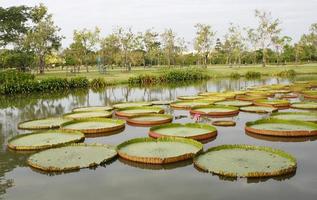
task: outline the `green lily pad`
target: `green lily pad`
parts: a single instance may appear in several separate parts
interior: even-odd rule
[[[213,117],[215,117],[220,116],[218,117],[227,116],[233,116],[238,114],[239,112],[239,108],[237,107],[232,106],[216,105],[210,105],[206,106],[194,106],[190,111],[191,114],[196,114],[205,115]]]
[[[28,151],[45,149],[59,146],[71,143],[80,142],[78,141],[83,141],[85,137],[83,133],[76,131],[51,130],[47,131],[35,132],[34,133],[19,135],[9,140],[8,145],[9,148],[15,150],[19,150]]]
[[[81,168],[93,167],[103,163],[111,159],[117,155],[115,146],[106,145],[90,144],[71,144],[71,145],[58,148],[51,149],[45,150],[35,154],[29,157],[28,161],[27,161],[30,166],[44,171],[62,171],[77,170]]]
[[[254,103],[255,105],[262,106],[271,106],[279,108],[286,108],[290,106],[290,102],[286,100],[273,100],[262,99],[258,100],[255,100]]]
[[[243,95],[237,95],[235,98],[235,99],[243,101],[252,101],[262,99],[266,99],[266,97],[261,96],[257,96]]]
[[[68,122],[67,122],[61,125],[62,130],[73,130],[80,131],[86,134],[94,134],[105,133],[120,130],[124,128],[125,126],[125,121],[121,120],[112,119],[104,118],[90,118],[86,119],[76,120]]]
[[[126,141],[121,144],[117,146],[119,156],[125,159],[138,162],[156,164],[163,164],[175,162],[188,159],[193,157],[194,155],[202,150],[203,146],[201,143],[194,140],[174,137],[162,137],[157,139],[149,138],[138,138]]]
[[[188,101],[182,100],[184,101],[175,101],[170,104],[171,107],[177,109],[189,109],[193,107],[194,106],[196,106],[209,105],[213,103],[213,101],[203,100]]]
[[[145,114],[143,115],[139,115],[131,117],[127,119],[127,123],[131,125],[147,126],[151,126],[155,125],[164,124],[171,122],[173,120],[173,116],[172,115],[162,114]]]
[[[48,129],[59,128],[61,124],[67,122],[71,120],[72,119],[67,119],[58,117],[54,117],[52,118],[46,118],[31,120],[22,122],[18,124],[18,128],[20,129],[31,130],[44,129]]]
[[[230,100],[232,101],[224,101],[216,102],[215,105],[219,105],[232,106],[240,107],[249,106],[253,104],[252,102],[248,101],[234,100]]]
[[[99,111],[109,111],[113,110],[113,107],[109,106],[90,106],[88,107],[81,107],[75,108],[71,111],[76,112],[84,112]]]
[[[69,113],[62,116],[65,118],[74,119],[78,120],[78,119],[95,118],[105,118],[112,117],[112,112],[106,111],[86,111],[84,112],[77,112]]]
[[[119,103],[112,106],[117,109],[131,107],[146,106],[150,106],[153,104],[150,102],[126,102],[122,103]]]
[[[154,138],[165,137],[165,136],[178,137],[189,138],[197,140],[206,140],[215,137],[217,134],[217,129],[214,127],[210,125],[206,124],[190,123],[184,124],[175,123],[171,123],[169,124],[161,125],[150,128],[149,135]]]
[[[277,136],[291,137],[292,136],[312,136],[317,135],[317,124],[310,122],[306,122],[294,120],[290,120],[270,119],[263,119],[251,122],[247,122],[246,125],[245,130],[248,132],[259,134]]]
[[[241,106],[240,111],[248,112],[257,113],[270,113],[275,112],[279,109],[273,107],[265,106],[247,106],[246,107],[242,107]]]
[[[173,101],[167,101],[169,100],[165,101],[164,100],[160,101],[153,101],[151,102],[153,106],[154,105],[168,105]]]
[[[280,113],[275,113],[270,116],[270,117],[275,119],[290,120],[308,121],[309,122],[317,122],[317,113],[303,112],[278,112]]]
[[[198,100],[204,98],[201,96],[178,96],[177,99],[182,100]]]
[[[138,115],[149,114],[160,114],[164,113],[164,109],[162,107],[146,106],[140,106],[136,107],[129,107],[117,109],[116,114],[117,116],[122,117],[130,117]]]
[[[314,110],[312,109],[317,109],[317,102],[299,102],[291,104],[291,108],[302,109],[310,109]]]
[[[268,177],[282,175],[291,173],[296,171],[297,165],[296,159],[291,155],[281,150],[258,146],[244,145],[223,145],[208,149],[207,151],[199,155],[194,158],[194,162],[195,166],[202,170],[220,175],[232,177]]]

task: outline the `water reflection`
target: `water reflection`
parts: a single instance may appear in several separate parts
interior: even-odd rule
[[[240,79],[236,80],[226,79],[214,79],[193,84],[189,84],[166,86],[140,87],[117,86],[113,87],[108,87],[103,90],[96,91],[88,90],[68,92],[64,92],[56,94],[41,94],[17,96],[12,97],[8,96],[0,96],[0,198],[10,187],[16,189],[11,191],[10,195],[17,194],[24,196],[24,189],[21,190],[19,185],[15,185],[16,181],[32,183],[33,179],[42,180],[42,177],[38,177],[29,170],[23,171],[22,168],[26,167],[26,161],[28,154],[19,154],[11,152],[6,149],[6,145],[9,138],[27,132],[22,130],[17,130],[17,124],[22,121],[31,120],[37,118],[58,116],[71,111],[74,107],[113,105],[117,102],[130,101],[174,100],[177,96],[190,95],[195,95],[199,92],[224,91],[232,91],[239,90],[258,85],[279,84],[289,83],[290,80],[279,78],[264,78],[256,80],[250,80]],[[267,142],[272,140],[250,140],[251,137],[245,137],[244,130],[244,124],[246,119],[244,114],[229,119],[233,120],[237,122],[237,126],[229,128],[217,127],[219,131],[218,137],[205,144],[207,146],[228,143],[252,143],[269,145]],[[119,133],[109,135],[95,138],[86,138],[87,142],[118,144],[126,140],[136,137],[143,137],[147,136],[147,128],[132,127],[127,125],[125,130]],[[161,167],[164,169],[180,168],[182,175],[174,181],[179,180],[189,174],[194,177],[194,181],[200,181],[204,178],[194,173],[195,169],[193,171],[190,163],[185,162],[174,165]],[[170,109],[167,106],[167,113],[174,114],[174,123],[186,123],[193,122],[188,111],[179,111]],[[120,176],[124,168],[116,162],[109,166],[107,172],[116,176]],[[315,147],[308,146],[308,150],[304,149],[298,149],[293,146],[285,146],[300,156],[309,156],[306,152],[312,152]],[[53,179],[58,182],[47,182],[53,190],[58,188],[59,183],[57,179]],[[71,179],[63,180],[76,185],[76,178],[72,177],[67,177]],[[29,194],[39,192],[35,187],[28,187]],[[86,170],[75,173],[77,177],[84,177]],[[202,119],[202,122],[211,123],[214,119]],[[98,174],[98,176],[103,177],[107,175],[106,171],[105,173]],[[305,178],[310,180],[311,176],[308,174]],[[317,165],[313,162],[310,169]],[[124,162],[125,166],[133,166]],[[135,177],[133,170],[130,175]],[[21,169],[25,174],[20,174]],[[209,180],[209,176],[203,180]],[[124,163],[120,159],[119,163]],[[147,167],[141,165],[143,169]]]

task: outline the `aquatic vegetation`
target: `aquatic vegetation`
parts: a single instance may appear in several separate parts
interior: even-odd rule
[[[223,127],[235,126],[236,124],[236,122],[235,121],[227,120],[216,120],[218,121],[213,121],[212,124],[216,126],[225,126]]]
[[[61,124],[66,123],[64,122],[68,122],[72,119],[67,119],[59,117],[54,117],[50,118],[44,118],[32,120],[22,122],[18,124],[18,128],[20,129],[31,130],[44,129],[48,129],[59,128]]]
[[[61,127],[62,130],[75,130],[83,132],[85,134],[100,134],[114,131],[121,130],[125,127],[125,121],[121,120],[104,118],[86,118],[88,119],[75,120],[68,122],[62,124]]]
[[[164,109],[162,107],[148,106],[138,106],[134,107],[130,107],[120,108],[116,110],[115,115],[121,117],[131,117],[136,115],[151,114],[162,114],[164,113]]]
[[[87,107],[81,107],[75,108],[71,111],[74,112],[86,112],[90,111],[88,112],[95,111],[109,111],[113,110],[113,107],[111,106],[89,106]]]
[[[310,109],[314,110],[317,109],[317,102],[295,102],[297,103],[292,103],[291,106],[291,108],[300,109],[305,109],[310,110]]]
[[[45,149],[55,147],[67,144],[83,141],[85,138],[84,134],[78,131],[48,130],[50,131],[33,132],[35,133],[25,134],[19,135],[10,139],[8,143],[8,146],[10,149],[22,151],[38,150]]]
[[[153,104],[150,102],[121,102],[123,103],[118,103],[113,105],[113,107],[117,109],[129,107],[144,106],[150,106]]]
[[[317,122],[317,113],[305,112],[278,112],[280,113],[275,113],[270,116],[270,117],[275,119],[290,120],[308,121],[309,122]]]
[[[254,79],[261,78],[261,74],[262,75],[260,72],[248,71],[245,75],[246,78],[249,79]]]
[[[244,107],[241,107],[240,110],[241,111],[255,113],[270,113],[278,111],[278,109],[274,107],[266,106],[248,106]]]
[[[231,116],[237,115],[239,112],[239,107],[220,105],[208,105],[206,106],[195,106],[191,108],[190,113],[193,114],[197,114],[204,115],[212,117],[216,117]]]
[[[157,100],[159,101],[152,101],[152,103],[151,101],[152,105],[168,105],[173,101],[161,101]]]
[[[201,96],[178,96],[177,99],[182,100],[198,100],[204,98]]]
[[[163,164],[175,162],[189,159],[193,157],[198,152],[202,151],[203,147],[201,143],[191,139],[187,139],[174,137],[161,137],[157,139],[149,138],[137,138],[126,141],[117,146],[117,151],[119,156],[125,159],[137,162],[155,164]]]
[[[252,102],[237,100],[226,100],[228,101],[224,101],[216,102],[215,105],[219,105],[232,106],[240,107],[249,106],[253,104]]]
[[[205,152],[195,156],[194,161],[195,166],[204,171],[224,176],[235,177],[266,177],[277,176],[287,174],[296,171],[297,165],[296,159],[291,155],[281,150],[275,149],[268,147],[257,146],[247,145],[223,145],[221,146],[213,147],[209,149]]]
[[[189,138],[197,140],[204,140],[212,138],[216,136],[217,134],[217,130],[216,128],[212,126],[207,124],[191,123],[184,124],[174,123],[170,123],[172,124],[168,124],[151,127],[149,131],[149,136],[156,138],[168,136],[173,137],[178,137]]]
[[[258,106],[271,106],[275,107],[279,109],[288,108],[290,106],[290,102],[286,100],[270,100],[264,99],[260,99],[258,100],[254,100],[254,104]]]
[[[45,150],[30,156],[27,162],[31,167],[45,171],[51,172],[54,171],[64,171],[77,170],[81,168],[93,167],[103,163],[111,159],[117,155],[116,148],[110,145],[92,144],[72,144],[67,146],[51,149]]]
[[[315,90],[311,90],[313,91],[303,91],[302,93],[304,97],[304,98],[313,99],[317,99],[317,91]]]
[[[129,125],[142,126],[150,126],[164,124],[172,122],[173,118],[173,115],[163,114],[144,114],[142,115],[138,115],[130,117],[127,119],[126,120]]]
[[[310,122],[306,122],[295,120],[291,120],[271,119],[262,119],[255,121],[246,123],[245,130],[252,133],[259,134],[277,136],[289,137],[296,136],[294,137],[301,136],[313,136],[317,135],[317,124]]]
[[[74,119],[78,120],[78,119],[95,118],[105,118],[112,117],[112,112],[110,111],[80,111],[82,112],[78,112],[68,113],[63,115],[64,118]]]
[[[170,104],[170,107],[176,109],[190,109],[195,106],[212,105],[210,104],[214,103],[213,101],[205,100],[197,100],[191,101],[189,100],[185,101],[187,100],[183,100],[181,101],[175,101]]]
[[[256,96],[244,95],[237,95],[235,98],[235,99],[243,101],[251,101],[263,99],[267,99],[267,97],[262,96],[258,96],[254,95]]]

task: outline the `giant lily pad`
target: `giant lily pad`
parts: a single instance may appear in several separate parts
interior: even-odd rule
[[[275,112],[279,109],[269,106],[245,106],[247,107],[242,107],[241,106],[240,111],[248,112],[257,113],[270,113]]]
[[[288,108],[290,106],[290,102],[286,100],[271,100],[261,99],[263,100],[259,99],[261,100],[255,100],[254,103],[255,105],[260,106],[272,106],[280,109],[284,108]]]
[[[206,152],[199,155],[194,158],[194,163],[196,167],[205,171],[220,175],[232,177],[268,177],[282,175],[291,173],[295,171],[297,167],[296,159],[291,155],[281,150],[258,146],[246,145],[223,145],[208,149]]]
[[[145,126],[150,126],[163,124],[171,122],[173,120],[173,116],[172,115],[164,114],[143,114],[145,115],[141,115],[133,116],[127,119],[127,123],[130,125]]]
[[[89,112],[94,111],[108,111],[113,110],[113,107],[109,106],[90,106],[88,107],[81,107],[75,108],[71,111],[76,112],[86,112],[91,111]]]
[[[197,140],[206,140],[214,137],[218,134],[216,128],[210,125],[206,124],[190,123],[185,124],[173,123],[169,123],[171,124],[161,125],[150,128],[149,135],[154,138],[165,137],[163,136],[180,137],[189,138]]]
[[[304,97],[304,98],[313,99],[317,99],[317,91],[315,90],[316,91],[311,90],[313,91],[304,91],[302,92]]]
[[[317,109],[317,102],[299,102],[291,104],[291,108],[300,109],[309,109],[307,110],[311,109],[313,110]]]
[[[83,141],[85,137],[83,133],[76,131],[51,130],[50,131],[46,131],[36,132],[28,134],[19,135],[9,140],[8,145],[9,148],[15,150],[23,150],[28,151],[45,149],[54,147],[67,144],[76,142]]]
[[[157,139],[149,138],[138,138],[126,141],[119,145],[118,146],[118,152],[119,156],[125,159],[138,162],[154,164],[163,164],[175,162],[188,159],[193,157],[194,155],[202,150],[203,146],[201,143],[194,140],[174,137],[162,137]]]
[[[115,146],[106,145],[90,144],[71,144],[71,145],[58,148],[50,149],[37,153],[31,156],[28,160],[28,164],[32,167],[45,171],[62,171],[77,170],[81,168],[93,167],[103,163],[111,159],[117,155]]]
[[[294,120],[290,120],[270,119],[263,119],[251,122],[247,122],[246,125],[245,130],[248,132],[265,135],[280,136],[288,137],[295,136],[312,136],[317,135],[317,124],[310,122],[306,122]]]
[[[266,99],[266,97],[261,96],[257,96],[243,95],[237,95],[235,98],[235,99],[243,101],[252,101],[262,99]]]
[[[70,119],[66,119],[58,117],[54,117],[52,118],[45,118],[32,120],[28,121],[24,121],[24,122],[18,124],[18,128],[20,129],[31,130],[42,129],[46,129],[59,128],[61,124],[72,120]]]
[[[213,101],[203,100],[198,100],[194,101],[176,101],[171,103],[170,106],[175,109],[190,109],[194,106],[196,106],[209,105],[213,103]]]
[[[124,128],[125,124],[125,121],[121,120],[102,118],[90,118],[86,119],[76,120],[68,122],[67,122],[61,125],[62,130],[75,130],[80,131],[86,134],[97,134],[110,132],[119,130]]]
[[[229,99],[228,101],[224,101],[216,102],[215,105],[219,105],[232,106],[240,107],[249,106],[253,104],[253,103],[249,101],[233,100],[230,101]]]
[[[140,106],[136,107],[129,107],[117,109],[116,114],[117,116],[122,117],[130,117],[138,115],[149,114],[153,114],[164,113],[164,109],[160,107],[144,106]]]
[[[303,112],[278,112],[280,113],[275,113],[270,116],[270,117],[275,119],[290,120],[308,121],[309,122],[317,122],[317,113]]]
[[[201,96],[178,96],[177,99],[182,100],[198,100],[204,98]]]
[[[233,116],[238,114],[239,113],[239,109],[238,107],[219,105],[211,105],[207,106],[197,106],[193,107],[190,111],[191,114],[197,114],[209,116],[214,117]]]
[[[117,109],[122,108],[131,107],[146,106],[150,106],[153,104],[150,102],[126,102],[122,103],[119,103],[112,106]]]
[[[105,118],[112,117],[112,112],[106,111],[86,111],[84,112],[79,112],[69,113],[62,116],[65,118],[74,119],[78,120],[78,119],[95,118]]]
[[[168,105],[173,101],[165,100],[160,100],[156,101],[152,101],[152,103],[151,101],[152,105]]]

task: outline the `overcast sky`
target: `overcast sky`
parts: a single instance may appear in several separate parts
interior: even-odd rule
[[[272,12],[273,17],[279,18],[282,22],[283,33],[292,37],[297,41],[301,34],[308,31],[310,24],[317,22],[317,0],[41,0],[0,0],[0,6],[5,7],[24,4],[24,5],[33,6],[41,2],[45,4],[53,15],[56,24],[63,29],[61,32],[66,38],[63,42],[64,47],[72,41],[72,34],[74,29],[91,28],[97,26],[101,28],[103,34],[108,34],[117,26],[132,27],[135,32],[142,31],[152,27],[157,31],[162,31],[166,28],[171,28],[177,32],[178,36],[184,37],[187,41],[192,42],[194,37],[195,31],[193,27],[196,23],[206,23],[211,25],[217,32],[217,37],[222,37],[225,33],[230,22],[244,26],[256,26],[256,21],[254,18],[254,10],[258,9]]]

